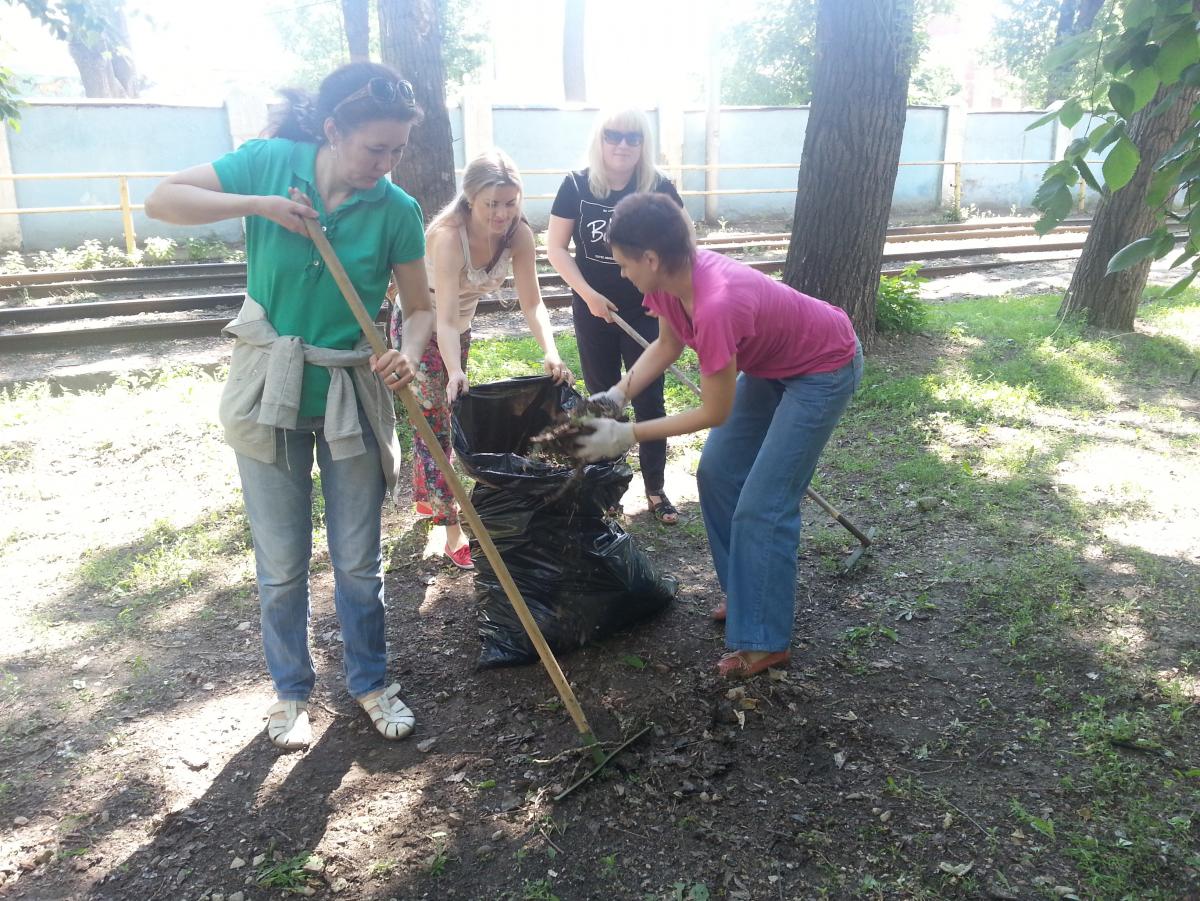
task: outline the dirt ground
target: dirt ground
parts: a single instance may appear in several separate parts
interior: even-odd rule
[[[403,508],[385,513],[390,670],[419,719],[417,733],[404,743],[384,743],[345,693],[329,566],[322,556],[314,567],[312,637],[318,680],[313,715],[316,742],[306,753],[279,753],[261,730],[271,695],[262,660],[252,569],[231,459],[214,420],[219,383],[202,376],[149,379],[168,354],[147,347],[114,362],[105,351],[68,360],[0,360],[0,380],[18,384],[49,364],[64,392],[32,388],[27,416],[5,426],[1,547],[9,599],[0,609],[0,894],[13,898],[194,899],[237,901],[304,895],[372,899],[790,899],[820,897],[1086,898],[1066,855],[1053,852],[1053,822],[1090,815],[1064,784],[1074,764],[1038,744],[1030,723],[1061,721],[1064,707],[1084,706],[1104,666],[1085,628],[1057,649],[1052,676],[1032,672],[1041,662],[1014,655],[1001,614],[970,599],[974,568],[1001,567],[1018,550],[950,514],[936,498],[879,495],[873,485],[834,478],[820,486],[836,504],[877,532],[877,547],[857,571],[841,576],[836,564],[855,542],[810,505],[797,589],[797,638],[790,667],[742,684],[722,683],[712,670],[724,640],[707,613],[721,596],[709,562],[694,488],[695,447],[681,442],[672,458],[667,489],[683,513],[675,528],[654,523],[636,486],[626,497],[623,524],[661,568],[680,579],[680,595],[667,613],[611,640],[563,658],[563,666],[600,739],[612,743],[648,724],[652,728],[595,780],[556,804],[552,796],[586,772],[587,759],[545,673],[538,666],[477,672],[473,580],[429,555],[428,527]],[[1176,469],[1111,473],[1065,467],[1045,487],[1047,511],[1068,491],[1097,492],[1137,477],[1150,497],[1123,521],[1170,564],[1152,583],[1124,563],[1091,559],[1064,592],[1135,602],[1149,591],[1187,592],[1200,583],[1200,493],[1194,454]],[[130,552],[180,546],[179,535],[193,541],[158,603],[139,607],[149,575],[122,566]],[[1143,623],[1138,666],[1153,672],[1200,648],[1195,633]],[[1200,894],[1200,859],[1194,833],[1162,852],[1164,897]],[[947,348],[919,336],[885,343],[872,356],[889,371],[916,373]],[[1129,403],[1089,424],[1119,433],[1130,467],[1139,467],[1133,408],[1162,398],[1139,396],[1133,386]],[[1196,716],[1189,715],[1163,772],[1196,766]],[[201,368],[221,363],[220,346],[192,344],[177,349]],[[79,388],[112,383],[121,369],[141,371],[108,391],[100,409]],[[1029,512],[1027,544],[1053,541],[1038,512]],[[984,294],[1019,272],[982,273]],[[840,429],[835,449],[874,438]],[[1034,291],[1064,275],[1046,263]],[[1197,405],[1184,405],[1182,430],[1195,429]],[[1096,544],[1109,524],[1097,522],[1087,540]],[[31,434],[33,419],[59,431]]]

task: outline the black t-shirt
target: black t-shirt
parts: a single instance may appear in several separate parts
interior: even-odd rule
[[[634,184],[610,193],[601,200],[592,195],[588,182],[588,169],[582,169],[566,176],[555,198],[551,211],[553,215],[575,221],[572,235],[575,247],[575,260],[582,275],[589,285],[617,305],[620,310],[634,310],[642,304],[643,296],[633,284],[620,276],[620,267],[613,258],[607,240],[608,227],[616,203],[634,192]],[[682,208],[683,203],[672,182],[658,175],[650,191],[667,194]]]

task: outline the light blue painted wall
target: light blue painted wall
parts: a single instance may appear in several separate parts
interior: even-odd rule
[[[495,144],[509,154],[522,172],[539,169],[562,170],[551,174],[523,174],[524,189],[528,199],[525,205],[525,214],[536,227],[543,228],[548,220],[553,195],[557,192],[566,171],[587,166],[587,147],[597,110],[589,108],[564,109],[555,107],[529,106],[500,106],[493,109],[493,137]],[[537,195],[551,195],[539,199]]]
[[[493,135],[495,142],[512,156],[522,170],[549,168],[577,168],[586,164],[586,148],[596,111],[588,109],[571,110],[548,107],[499,107],[493,113]],[[800,158],[808,116],[808,108],[735,108],[724,108],[721,118],[720,155],[725,163],[795,163]],[[720,189],[750,189],[779,188],[778,192],[742,195],[720,195],[720,216],[734,222],[763,218],[791,218],[797,174],[794,168],[722,170]],[[933,160],[941,158],[947,119],[945,108],[910,108],[901,153],[901,160]],[[897,210],[930,209],[940,205],[941,167],[901,167],[893,200]],[[555,193],[562,177],[557,175],[526,175],[526,214],[537,227],[544,227],[551,203],[535,195]],[[688,111],[684,115],[683,165],[704,163],[704,111]],[[689,213],[696,219],[703,216],[704,197],[685,193],[704,189],[704,173],[700,170],[685,170],[680,185]],[[658,128],[656,116],[652,111],[651,122]]]
[[[8,134],[14,172],[172,171],[214,159],[231,148],[225,109],[123,103],[33,104],[23,111],[22,130]],[[585,166],[586,149],[596,109],[504,105],[493,110],[493,138],[526,172],[527,215],[536,227],[544,227],[564,170]],[[1049,159],[1055,153],[1053,125],[1024,131],[1040,112],[996,112],[968,113],[965,124],[963,202],[993,209],[1028,208],[1046,165],[970,165],[972,159]],[[808,108],[730,108],[723,110],[721,124],[721,159],[725,162],[795,163],[802,149]],[[792,168],[722,171],[720,188],[779,188],[777,192],[719,197],[720,215],[732,223],[792,217],[796,171]],[[90,237],[121,244],[120,214],[114,213],[26,215],[20,218],[26,250],[75,245]],[[57,182],[16,182],[19,206],[58,206],[118,202],[117,181],[66,180]],[[942,107],[909,108],[901,152],[901,161],[937,160],[944,155],[948,114]],[[941,204],[941,166],[903,167],[898,174],[893,203],[897,211],[933,210]],[[158,234],[180,238],[210,234],[234,241],[241,239],[240,223],[230,222],[196,228],[173,227],[150,221],[138,212],[134,222],[139,239]],[[704,157],[704,111],[694,110],[683,114],[683,164],[701,164]],[[685,193],[704,189],[704,172],[686,170],[680,184],[690,213],[698,220],[703,214],[703,197]],[[462,110],[450,109],[456,167],[465,165]],[[154,185],[152,179],[131,182],[134,203],[140,202]],[[1071,136],[1083,135],[1088,125],[1081,121]],[[535,169],[554,169],[552,174],[532,174]]]
[[[232,149],[227,113],[222,107],[183,107],[133,103],[34,103],[22,108],[21,130],[7,132],[14,173],[173,171],[212,160]],[[23,215],[19,219],[26,251],[78,245],[91,238],[124,246],[120,212]],[[120,203],[117,180],[73,180],[16,182],[16,194],[19,207],[67,206]],[[136,211],[133,224],[139,240],[153,235],[181,238],[214,235],[229,241],[242,240],[241,222],[235,221],[200,227],[177,227],[155,222]],[[130,181],[132,203],[141,203],[156,183],[152,178]]]
[[[974,204],[982,209],[1005,211],[1014,205],[1020,210],[1029,206],[1048,164],[1004,165],[971,164],[971,160],[1048,160],[1055,157],[1055,128],[1053,123],[1026,132],[1028,126],[1045,114],[1040,112],[1004,112],[969,113],[966,118],[963,157],[963,204]]]
[[[946,107],[908,107],[904,135],[901,147],[900,162],[930,162],[944,159],[948,113]],[[893,209],[899,211],[926,211],[938,208],[942,202],[943,165],[900,166],[893,194]]]
[[[719,155],[722,163],[797,163],[801,155],[808,116],[808,108],[734,108],[724,108],[721,113]],[[719,196],[720,217],[733,222],[758,218],[790,219],[794,211],[797,168],[722,170],[718,173],[718,190],[779,188],[779,193]],[[684,164],[697,165],[705,163],[705,111],[690,111],[685,114]],[[705,186],[705,172],[701,170],[686,170],[683,180],[684,190],[702,191]],[[690,213],[697,221],[704,216],[704,196],[694,195],[685,198]]]

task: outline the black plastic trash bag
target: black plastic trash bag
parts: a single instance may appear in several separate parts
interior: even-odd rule
[[[560,411],[569,409],[582,398],[569,387],[556,386],[549,377],[538,376],[474,386],[454,407],[454,446],[461,466],[476,480],[471,499],[549,645],[558,654],[601,639],[663,610],[678,591],[676,579],[662,575],[622,528],[605,514],[619,503],[633,475],[624,461],[587,465],[582,471],[527,458],[531,438],[551,425]],[[537,656],[491,565],[476,544],[472,551],[481,641],[480,668],[535,662]]]

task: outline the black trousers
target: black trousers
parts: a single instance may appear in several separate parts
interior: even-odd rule
[[[581,298],[575,295],[572,308],[575,334],[586,388],[590,394],[604,391],[616,384],[622,376],[622,363],[627,371],[641,354],[643,348],[615,324],[607,322],[593,315]],[[646,493],[660,495],[664,485],[666,456],[666,440],[639,443],[639,455],[641,471]],[[660,376],[632,400],[635,420],[640,422],[665,416],[664,397],[664,377]],[[658,320],[650,315],[639,304],[636,309],[620,310],[618,314],[650,343],[658,337]]]

